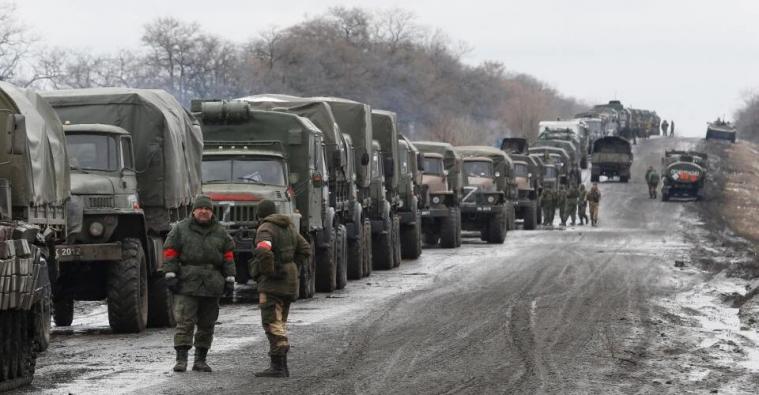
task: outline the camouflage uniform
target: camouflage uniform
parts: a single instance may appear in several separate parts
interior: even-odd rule
[[[576,225],[576,220],[577,208],[579,193],[577,188],[573,183],[567,192],[565,213],[568,219],[571,215],[572,221],[572,225]],[[562,222],[566,222],[565,218]]]
[[[550,189],[545,189],[542,194],[541,201],[543,212],[544,225],[552,225],[554,220],[555,212],[556,209],[555,204],[556,197],[554,191]]]
[[[566,213],[567,191],[563,185],[561,185],[557,194],[556,203],[559,209],[559,213],[562,226],[566,226],[566,221],[567,217]]]
[[[587,210],[587,192],[585,188],[584,184],[581,184],[578,191],[578,205],[577,212],[579,219],[581,225],[588,223]]]
[[[587,196],[588,204],[589,202],[591,222],[592,226],[596,226],[598,223],[598,210],[601,198],[601,195],[596,184],[594,184]]]
[[[212,344],[214,328],[219,312],[219,298],[223,295],[225,288],[225,279],[235,275],[234,244],[224,228],[213,217],[209,223],[203,224],[191,217],[181,221],[174,226],[168,235],[163,247],[164,259],[163,272],[175,274],[179,282],[174,291],[174,312],[177,324],[174,339],[174,345],[178,352],[184,349],[184,356],[193,344],[193,333],[196,350],[196,363],[201,362],[205,363],[205,355]],[[195,206],[210,206],[210,201],[205,197],[198,197]]]
[[[311,254],[310,244],[301,236],[288,216],[274,213],[273,203],[266,205],[262,202],[259,206],[259,213],[268,214],[267,211],[273,213],[262,218],[256,234],[256,256],[249,264],[249,270],[258,287],[262,324],[269,343],[269,354],[272,360],[270,369],[256,374],[258,376],[288,377],[286,357],[289,347],[286,328],[290,304],[298,298],[299,282],[299,266],[303,264]]]
[[[657,195],[657,190],[660,178],[657,172],[652,168],[648,168],[650,169],[646,172],[645,179],[648,186],[649,194],[649,198],[656,199]]]

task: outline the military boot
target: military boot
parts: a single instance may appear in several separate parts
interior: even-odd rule
[[[185,372],[187,368],[188,355],[189,347],[185,346],[179,346],[175,347],[176,353],[176,363],[174,367],[173,366],[173,371],[178,372]]]
[[[192,369],[194,371],[211,372],[212,370],[210,366],[206,363],[206,359],[208,351],[208,348],[196,348],[194,363]]]
[[[270,367],[262,371],[253,374],[257,377],[271,377],[282,378],[289,377],[289,374],[287,370],[287,365],[286,356],[271,355],[270,358]]]

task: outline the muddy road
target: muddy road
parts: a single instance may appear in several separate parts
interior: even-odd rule
[[[169,393],[297,393],[320,394],[353,393],[610,393],[750,392],[752,386],[751,335],[736,334],[730,310],[700,293],[713,277],[690,266],[693,245],[704,242],[694,203],[667,203],[649,199],[642,177],[648,165],[657,167],[664,148],[689,148],[697,141],[685,139],[651,139],[634,146],[635,160],[630,183],[601,182],[600,227],[583,226],[510,232],[504,245],[489,246],[470,236],[457,250],[426,249],[418,261],[405,261],[400,268],[389,272],[374,272],[370,278],[350,283],[346,290],[295,304],[291,312],[290,379],[258,379],[251,373],[267,365],[266,340],[262,335],[257,308],[245,290],[238,288],[239,300],[223,306],[209,360],[214,373],[173,373],[172,330],[150,330],[140,335],[114,335],[108,332],[106,308],[100,303],[78,305],[79,313],[71,328],[56,328],[50,350],[40,357],[34,385],[17,393]],[[684,268],[674,268],[675,261],[686,263]],[[721,346],[738,348],[739,354]]]

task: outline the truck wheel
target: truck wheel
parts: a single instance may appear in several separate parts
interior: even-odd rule
[[[455,207],[456,214],[455,216],[457,229],[456,230],[456,247],[460,247],[462,243],[462,225],[461,212],[459,207]]]
[[[535,230],[537,223],[537,209],[533,201],[531,204],[527,205],[524,211],[524,222],[523,226],[524,230]]]
[[[489,238],[489,227],[487,224],[481,228],[480,231],[480,237],[481,241],[487,241]]]
[[[330,228],[330,240],[328,248],[317,248],[316,259],[316,292],[333,292],[336,288],[336,269],[337,265],[336,246],[336,232],[334,228]]]
[[[148,327],[158,328],[163,327],[176,327],[176,322],[174,312],[174,305],[173,294],[166,286],[164,276],[158,276],[149,280],[148,301],[148,319],[147,323]]]
[[[364,250],[365,246],[364,233],[363,234],[364,228],[361,223],[353,223],[350,228],[355,228],[355,232],[357,232],[354,239],[349,239],[347,242],[347,278],[350,280],[356,280],[362,278],[364,275]]]
[[[347,232],[346,227],[342,224],[338,224],[336,232],[336,254],[337,258],[336,275],[336,289],[343,289],[346,287],[348,279],[347,274],[348,257],[347,252]]]
[[[535,201],[536,211],[536,224],[539,225],[543,223],[542,212],[541,208],[542,204],[539,200],[537,200]]]
[[[122,242],[122,261],[112,263],[109,269],[107,283],[107,298],[109,323],[114,332],[121,333],[137,333],[145,329],[147,318],[148,308],[147,271],[144,253],[140,241],[132,238],[124,238]]]
[[[393,260],[394,262],[393,267],[398,267],[402,264],[401,247],[401,234],[400,219],[397,215],[393,215],[393,240]]]
[[[661,193],[661,199],[664,203],[665,202],[669,201],[669,195],[663,191]]]
[[[440,246],[443,248],[455,248],[457,244],[458,222],[457,218],[458,213],[455,208],[449,208],[448,212],[448,216],[441,218],[440,235]]]
[[[311,253],[306,264],[301,267],[299,283],[299,299],[309,299],[313,297],[315,293],[315,280],[314,276],[315,268],[314,258],[315,252],[314,241],[309,241]]]
[[[48,297],[44,297],[35,304],[33,309],[34,315],[34,327],[35,351],[40,352],[44,351],[49,347],[51,332],[51,303]]]
[[[393,241],[393,219],[390,217],[384,219],[384,223],[383,230],[372,238],[372,244],[373,270],[391,270],[394,266],[394,246],[392,245]]]
[[[7,391],[30,383],[33,377],[36,359],[31,335],[32,331],[29,327],[30,320],[29,311],[7,310],[0,312],[0,391]]]
[[[363,225],[364,251],[364,269],[363,273],[364,277],[368,277],[371,273],[373,268],[373,245],[371,223],[370,219],[365,219]]]
[[[73,298],[61,298],[57,299],[54,299],[53,306],[53,319],[56,327],[70,326],[73,320],[74,307],[74,303]]]
[[[490,218],[487,225],[488,229],[488,238],[486,241],[491,244],[502,244],[505,240],[507,232],[507,219],[505,213],[497,215]]]
[[[623,183],[627,183],[629,179],[629,177],[627,176],[620,176],[620,182]]]
[[[405,259],[416,259],[421,255],[422,251],[421,217],[417,214],[416,219],[414,224],[410,226],[403,226],[401,229],[401,256]]]

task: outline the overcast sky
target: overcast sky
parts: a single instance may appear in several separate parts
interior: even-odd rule
[[[336,5],[365,7],[372,9],[403,8],[416,13],[419,23],[445,31],[452,40],[466,42],[471,49],[465,61],[474,64],[487,60],[502,61],[509,70],[529,73],[547,82],[563,93],[591,103],[601,103],[615,97],[634,107],[657,110],[664,118],[675,120],[678,132],[690,135],[704,135],[706,121],[718,116],[729,115],[740,106],[745,92],[759,88],[759,0],[697,0],[571,0],[442,1],[424,0],[402,2],[391,0],[325,1],[289,0],[280,2],[262,1],[135,0],[125,1],[81,0],[25,0],[16,2],[22,21],[46,44],[107,52],[122,48],[137,48],[144,23],[162,16],[173,16],[182,20],[199,22],[204,29],[241,43],[272,26],[285,27],[319,14]]]

